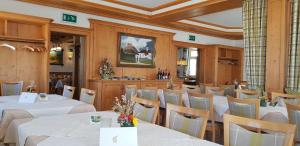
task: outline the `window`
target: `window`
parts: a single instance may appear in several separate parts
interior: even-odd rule
[[[191,48],[190,51],[189,66],[189,76],[196,76],[197,74],[197,64],[198,56],[198,52],[197,48]]]

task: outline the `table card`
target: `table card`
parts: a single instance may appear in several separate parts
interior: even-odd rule
[[[21,103],[35,103],[37,99],[38,95],[37,93],[23,92],[22,92],[18,102]]]
[[[119,128],[100,128],[100,146],[138,146],[137,135],[137,128],[135,127],[122,128],[118,127]]]

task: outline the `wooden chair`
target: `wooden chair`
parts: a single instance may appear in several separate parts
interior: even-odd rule
[[[195,93],[191,92],[190,91],[189,96],[190,107],[196,109],[204,110],[209,111],[210,115],[209,116],[209,121],[207,125],[206,130],[213,132],[212,133],[212,141],[215,142],[216,136],[216,129],[219,129],[220,131],[220,127],[215,123],[215,114],[213,100],[213,95],[211,94],[207,94]]]
[[[252,119],[225,114],[224,115],[224,146],[243,146],[250,145],[257,146],[255,145],[266,146],[293,146],[293,141],[295,133],[296,126],[294,125],[288,124],[276,123]],[[253,132],[243,128],[244,127],[249,127],[255,129],[262,129],[276,132],[278,133],[269,134],[265,134]]]
[[[183,90],[189,92],[201,92],[201,90],[199,86],[195,85],[189,85],[183,84],[182,87]]]
[[[137,118],[147,122],[155,124],[159,115],[159,110],[160,102],[158,101],[142,99],[143,98],[138,98],[135,96],[131,98],[132,101],[136,103],[134,107],[134,114]]]
[[[260,100],[258,99],[241,99],[230,97],[226,98],[228,99],[229,111],[231,115],[239,116],[249,118],[256,119],[260,119],[259,114]]]
[[[236,95],[236,97],[239,98],[254,98],[258,99],[260,95],[259,94],[256,90],[249,90],[237,89],[236,91],[235,89]]]
[[[295,105],[300,105],[300,95],[292,94],[287,94],[276,92],[271,92],[271,99],[273,103],[276,102],[278,102],[279,106],[286,106],[283,104],[287,103]]]
[[[4,96],[18,95],[22,95],[21,94],[23,87],[23,81],[18,81],[20,82],[5,82],[1,84],[1,95]]]
[[[158,100],[158,96],[157,91],[158,90],[157,87],[144,87],[146,88],[142,88],[139,97],[143,99],[154,100]]]
[[[91,90],[83,88],[81,90],[80,97],[80,101],[90,104],[92,104],[93,106],[94,102],[94,101],[96,93],[94,90]]]
[[[176,105],[182,105],[182,97],[183,91],[181,90],[171,90],[165,89],[163,92],[165,101],[165,105],[167,105],[167,103],[173,104]]]
[[[137,92],[137,86],[135,85],[125,85],[124,90],[125,88],[125,96],[127,100],[129,100],[133,97],[136,96]]]
[[[167,104],[166,119],[166,127],[189,135],[203,139],[204,137],[206,127],[208,118],[209,116],[209,111],[203,110],[194,109],[175,105],[169,104]],[[184,114],[187,115],[191,116],[192,118],[185,117]]]
[[[224,96],[230,96],[234,97],[235,95],[235,85],[220,85],[221,88],[224,89]]]
[[[300,140],[300,106],[296,105],[289,104],[287,103],[286,105],[288,113],[289,123],[292,124],[296,125],[297,129],[296,127],[295,141],[295,145],[298,144],[299,146]]]
[[[224,89],[223,89],[219,87],[206,87],[205,95],[206,94],[212,94],[218,96],[224,96]]]
[[[204,94],[206,93],[206,87],[213,87],[214,84],[212,83],[199,83],[200,91],[203,95]]]
[[[74,94],[75,90],[75,87],[66,85],[64,85],[63,93],[62,96],[72,99],[73,99]]]

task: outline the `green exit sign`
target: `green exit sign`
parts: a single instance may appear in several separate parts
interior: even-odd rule
[[[189,40],[191,41],[195,41],[196,40],[196,36],[192,35],[189,35]]]
[[[77,16],[75,15],[63,13],[63,20],[64,22],[77,23]]]

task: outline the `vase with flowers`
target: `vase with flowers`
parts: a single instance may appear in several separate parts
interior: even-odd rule
[[[114,111],[120,114],[118,118],[118,123],[119,123],[121,127],[136,127],[138,124],[138,120],[134,117],[133,112],[134,105],[135,103],[130,100],[127,100],[125,96],[121,96],[123,97],[120,99],[117,97],[115,98],[115,102],[113,108],[112,107],[113,111]]]
[[[102,62],[100,67],[99,69],[99,73],[101,77],[101,78],[106,80],[111,78],[114,74],[113,68],[111,63],[106,57]]]

